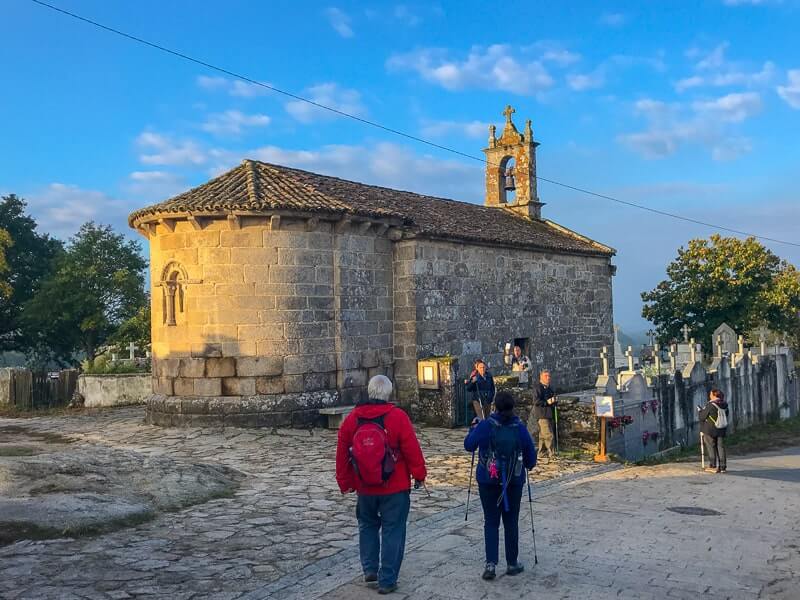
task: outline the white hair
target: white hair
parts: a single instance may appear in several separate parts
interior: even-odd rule
[[[368,387],[368,395],[370,399],[387,401],[391,398],[393,387],[391,380],[384,375],[376,375],[369,380]]]

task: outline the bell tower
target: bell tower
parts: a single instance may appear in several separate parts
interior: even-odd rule
[[[496,129],[494,125],[489,125],[489,146],[483,150],[486,156],[486,206],[507,208],[522,216],[534,219],[541,219],[541,208],[543,204],[538,200],[536,180],[536,148],[539,144],[533,140],[531,120],[527,120],[524,133],[519,134],[511,118],[515,111],[509,104],[503,112],[506,119],[501,138],[496,138]]]

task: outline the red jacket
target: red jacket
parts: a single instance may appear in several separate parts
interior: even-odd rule
[[[359,494],[370,495],[386,495],[410,490],[412,478],[422,481],[426,478],[425,460],[411,422],[407,414],[390,403],[365,403],[359,405],[346,417],[339,430],[336,460],[336,479],[342,493],[354,490]],[[398,451],[398,461],[393,473],[385,484],[380,486],[366,486],[358,478],[350,461],[350,450],[352,439],[357,427],[358,418],[373,419],[385,414],[384,427],[387,432],[389,446]]]

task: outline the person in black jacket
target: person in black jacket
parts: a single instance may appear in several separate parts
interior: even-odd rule
[[[538,453],[541,457],[545,448],[547,449],[549,458],[555,457],[553,446],[554,428],[554,411],[557,399],[553,390],[550,386],[550,371],[544,370],[540,372],[539,382],[533,386],[533,417],[537,420],[539,429],[539,442]]]
[[[698,416],[708,452],[709,458],[709,466],[705,469],[711,472],[722,473],[726,472],[726,451],[724,445],[724,438],[727,432],[727,425],[729,410],[722,391],[718,389],[712,389],[709,394],[709,403],[704,407],[698,407],[699,412]],[[725,424],[718,428],[717,424]]]
[[[475,399],[479,400],[483,409],[483,415],[491,414],[490,407],[494,399],[496,389],[492,374],[482,360],[478,360],[475,364],[475,370],[465,382],[467,391],[475,393],[476,397]]]

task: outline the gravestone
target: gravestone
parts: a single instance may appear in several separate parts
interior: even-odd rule
[[[718,347],[723,355],[731,355],[737,352],[737,336],[735,331],[727,323],[723,323],[713,331],[712,339],[716,347]]]

